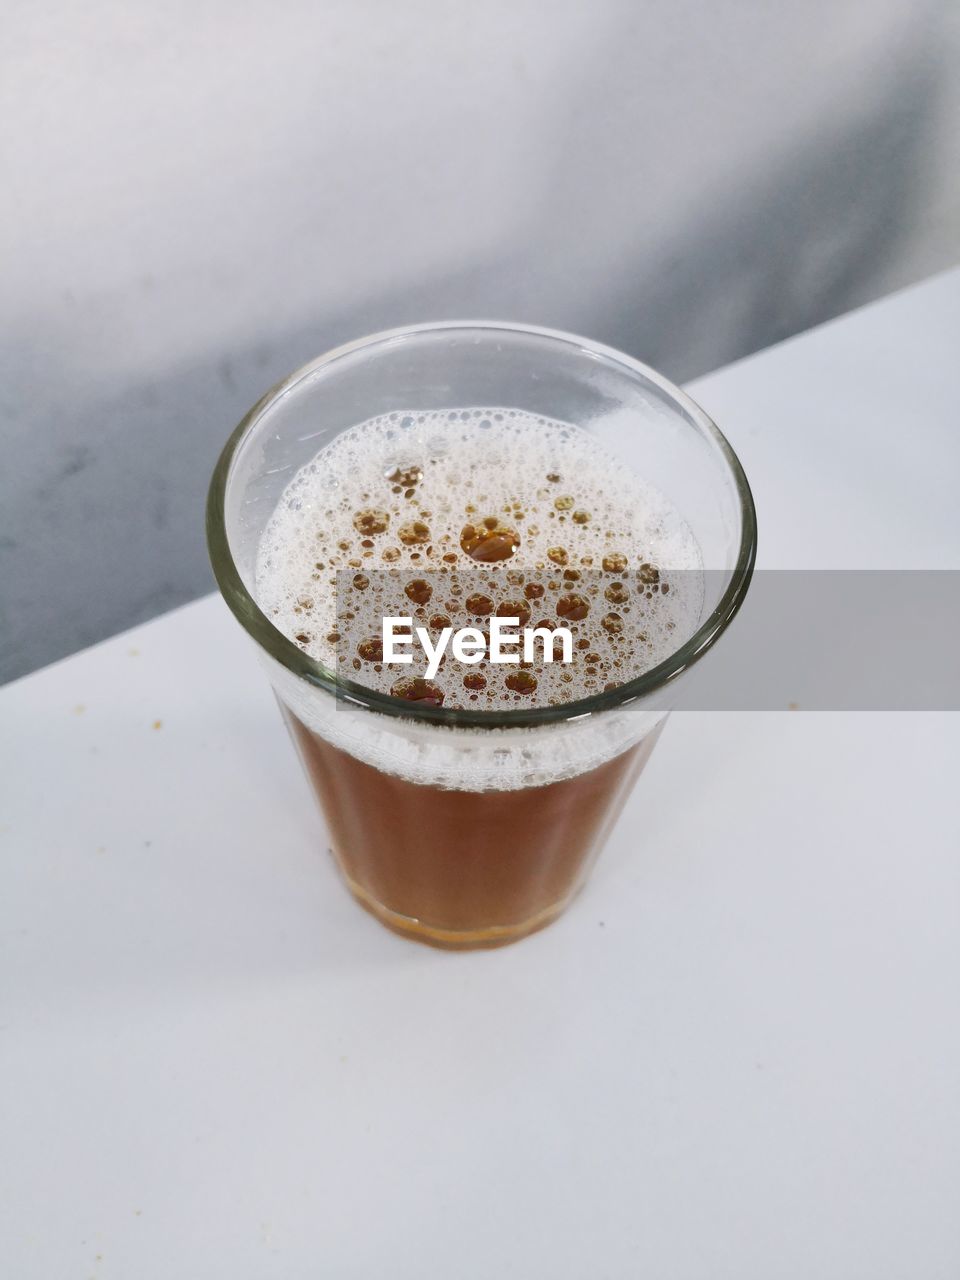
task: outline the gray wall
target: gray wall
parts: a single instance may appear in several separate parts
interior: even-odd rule
[[[307,5],[275,2],[24,4],[6,2],[0,58],[0,115],[4,155],[0,508],[0,679],[20,674],[210,589],[201,517],[207,478],[221,443],[247,406],[274,380],[324,348],[373,329],[440,316],[510,317],[584,332],[639,355],[679,380],[701,373],[956,261],[960,174],[956,161],[960,7],[948,0],[696,0],[483,0],[315,0]]]

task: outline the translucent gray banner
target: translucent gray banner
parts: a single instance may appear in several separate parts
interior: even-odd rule
[[[696,710],[960,710],[960,570],[877,571],[756,571],[740,613],[710,652],[681,681],[676,706]]]
[[[619,568],[574,570],[551,564],[538,573],[494,566],[451,576],[430,568],[337,572],[337,615],[330,635],[337,671],[347,679],[389,692],[397,679],[427,677],[427,657],[414,640],[412,663],[385,668],[376,641],[384,614],[409,615],[412,629],[429,628],[434,641],[442,625],[478,627],[489,638],[491,614],[517,613],[508,604],[523,605],[521,624],[571,627],[575,657],[568,676],[538,660],[524,665],[534,678],[516,678],[517,667],[483,668],[487,686],[471,697],[473,669],[455,661],[451,650],[426,696],[442,698],[444,706],[528,707],[605,694],[628,684],[659,663],[674,667],[677,650],[687,653],[680,676],[643,695],[650,706],[695,710],[960,710],[960,571],[756,571],[740,613],[698,660],[689,641],[709,621],[729,582],[729,574]],[[587,613],[581,617],[571,603],[580,599]]]

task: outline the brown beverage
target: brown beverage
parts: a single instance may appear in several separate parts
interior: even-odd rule
[[[540,929],[559,916],[580,888],[655,743],[660,727],[612,760],[576,777],[540,786],[495,793],[452,790],[419,785],[360,761],[306,728],[291,712],[285,715],[327,819],[334,854],[347,885],[358,900],[389,927],[440,946],[463,948],[501,945]]]
[[[699,550],[687,526],[665,498],[604,454],[594,438],[578,428],[505,408],[386,414],[340,434],[289,482],[261,538],[256,572],[257,602],[276,627],[328,669],[379,693],[420,704],[496,714],[520,708],[559,707],[632,680],[673,651],[695,628],[699,613]],[[521,937],[554,920],[578,890],[655,743],[663,720],[627,710],[528,729],[428,726],[311,696],[289,678],[277,687],[289,726],[328,822],[333,853],[348,887],[362,904],[395,930],[445,947],[493,946]],[[438,671],[428,676],[422,652],[405,668],[384,662],[379,624],[399,612],[437,636],[444,627],[475,626],[488,637],[492,615],[571,632],[572,661],[547,661],[546,642],[531,660],[499,665],[486,658],[467,664],[447,653]]]

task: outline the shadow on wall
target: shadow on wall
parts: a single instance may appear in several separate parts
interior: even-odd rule
[[[895,256],[899,242],[915,234],[929,180],[943,84],[950,71],[932,52],[927,38],[918,37],[912,49],[900,49],[897,76],[877,75],[872,100],[843,104],[829,128],[785,139],[779,155],[747,187],[692,193],[688,220],[656,252],[643,254],[640,271],[626,270],[611,282],[594,319],[591,334],[640,357],[680,382],[692,379],[841,314],[877,295],[872,286]]]
[[[748,189],[695,193],[686,224],[656,246],[639,242],[635,259],[591,279],[588,252],[558,304],[543,312],[542,296],[557,298],[556,281],[567,267],[564,248],[547,227],[529,229],[537,249],[475,265],[457,276],[424,276],[414,289],[369,299],[292,331],[265,333],[262,341],[106,394],[58,351],[60,382],[51,390],[44,374],[51,352],[6,350],[6,396],[21,412],[19,477],[0,515],[0,681],[11,679],[204,593],[213,586],[203,539],[203,510],[209,473],[230,428],[265,388],[320,351],[366,332],[430,318],[511,316],[524,321],[580,330],[642,358],[678,380],[693,377],[849,309],[868,297],[904,230],[915,219],[930,131],[936,127],[941,68],[925,47],[900,55],[897,78],[884,77],[869,108],[841,115],[830,133],[790,140],[779,161]],[[561,205],[578,174],[558,166],[543,193],[542,209]],[[44,432],[60,443],[52,461],[33,458],[31,434]],[[602,237],[602,212],[582,232]],[[603,87],[591,82],[582,92],[603,96]]]

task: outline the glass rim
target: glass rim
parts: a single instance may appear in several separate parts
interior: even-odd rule
[[[699,660],[714,644],[739,611],[751,579],[756,557],[756,512],[751,490],[737,455],[712,419],[684,391],[642,362],[611,347],[559,330],[513,322],[460,320],[422,323],[386,330],[341,345],[313,359],[271,387],[242,418],[221,451],[210,482],[206,511],[206,532],[209,555],[218,587],[233,614],[257,644],[291,674],[348,704],[404,719],[467,728],[529,727],[578,719],[631,704],[670,684]],[[376,691],[333,673],[289,639],[265,616],[244,584],[231,551],[225,517],[226,496],[235,459],[243,443],[270,409],[319,370],[358,352],[401,341],[420,334],[480,330],[545,338],[648,380],[680,408],[719,449],[735,485],[740,508],[740,544],[730,580],[715,608],[688,640],[656,666],[616,688],[563,704],[516,710],[472,710],[415,703]]]

